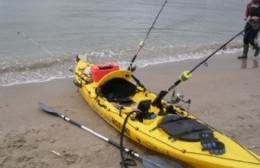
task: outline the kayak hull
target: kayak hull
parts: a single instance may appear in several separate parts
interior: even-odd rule
[[[240,167],[247,168],[260,168],[260,160],[259,156],[238,144],[238,143],[209,126],[198,119],[194,116],[189,114],[181,108],[173,105],[172,108],[173,113],[166,113],[161,115],[161,109],[152,105],[149,108],[149,114],[153,114],[153,118],[143,118],[141,121],[133,117],[127,121],[126,128],[124,134],[131,139],[145,147],[157,152],[184,162],[194,167],[203,168],[236,168]],[[132,73],[126,70],[122,70],[118,69],[110,71],[98,80],[93,81],[91,77],[93,75],[84,73],[85,70],[90,68],[94,65],[82,59],[79,59],[74,70],[75,77],[74,82],[79,88],[79,92],[93,110],[95,112],[110,125],[118,131],[120,132],[127,115],[137,108],[139,102],[145,100],[149,100],[153,101],[156,97],[156,95],[137,84],[133,80]],[[177,116],[191,120],[203,125],[212,131],[215,138],[222,142],[225,146],[225,153],[217,155],[218,154],[212,154],[207,150],[202,150],[201,141],[188,141],[173,137],[162,128],[162,122],[166,116]],[[109,96],[110,87],[112,91],[120,92],[119,97],[120,99],[124,97],[123,102],[110,100]],[[125,83],[121,81],[126,81],[130,83],[126,89],[120,88]],[[135,89],[133,94],[131,90],[134,85]],[[124,96],[128,96],[126,100]],[[166,103],[164,99],[162,103]]]

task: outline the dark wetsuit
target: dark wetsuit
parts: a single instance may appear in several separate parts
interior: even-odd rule
[[[248,12],[248,16],[250,16],[250,18],[247,22],[245,26],[244,38],[243,40],[246,45],[250,43],[253,46],[255,46],[255,39],[259,31],[260,27],[260,19],[259,19],[256,21],[255,21],[252,19],[251,19],[253,16],[260,17],[260,3],[255,3],[251,2],[253,3],[249,3],[247,7]]]

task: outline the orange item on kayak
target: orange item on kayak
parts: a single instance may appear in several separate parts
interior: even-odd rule
[[[102,64],[98,64],[91,66],[91,71],[92,79],[94,82],[98,82],[102,77],[109,73],[113,71],[119,70],[119,68],[118,64],[114,63],[106,63]]]

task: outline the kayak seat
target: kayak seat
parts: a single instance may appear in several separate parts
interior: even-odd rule
[[[125,79],[121,78],[114,78],[104,83],[101,87],[100,85],[99,96],[105,97],[108,101],[112,102],[116,102],[121,104],[125,103],[130,104],[133,102],[131,98],[133,96],[134,96],[137,90],[136,86],[132,83]]]

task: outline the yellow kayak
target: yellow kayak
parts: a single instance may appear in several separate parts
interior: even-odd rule
[[[170,104],[163,100],[161,101],[160,106],[152,104],[157,95],[144,88],[136,79],[130,71],[120,69],[116,63],[96,64],[95,65],[82,58],[77,57],[77,64],[74,70],[74,82],[83,97],[92,109],[110,125],[120,132],[127,115],[131,116],[126,125],[124,134],[131,139],[147,148],[160,153],[182,161],[196,168],[260,168],[260,157],[231,139],[216,130],[187,112],[182,108],[174,104]]]

